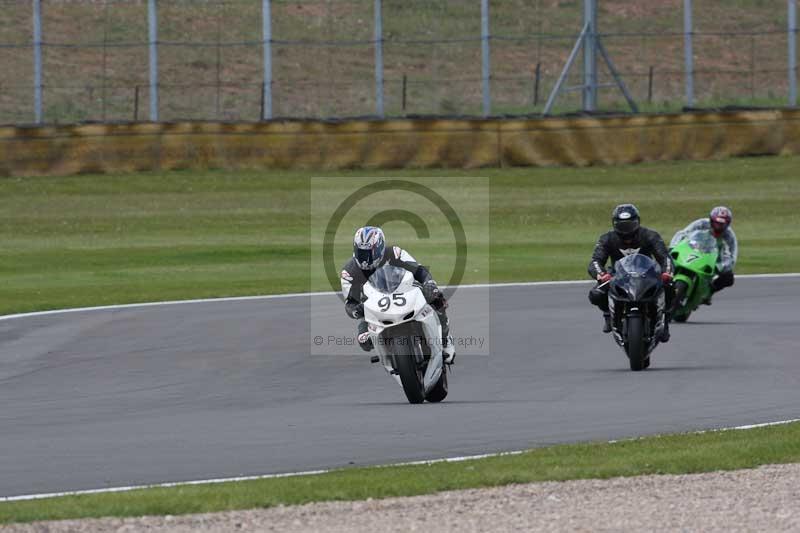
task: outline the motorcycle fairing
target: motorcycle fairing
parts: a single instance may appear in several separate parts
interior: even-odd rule
[[[664,324],[665,295],[660,277],[661,268],[653,259],[641,254],[635,254],[622,258],[614,264],[614,274],[609,291],[609,308],[612,318],[612,331],[615,342],[625,350],[626,334],[624,316],[634,313],[640,313],[644,318],[648,341],[645,353],[650,354],[659,343]]]
[[[422,364],[425,356],[429,355],[423,382],[426,395],[434,388],[442,374],[443,364],[441,325],[437,314],[427,302],[420,288],[409,271],[387,264],[377,270],[365,285],[363,291],[366,298],[364,303],[365,317],[373,344],[384,368],[400,385],[400,380],[394,371],[392,355],[387,349],[385,340],[391,333],[391,328],[412,322],[418,322],[430,353],[420,353],[416,355],[423,359],[416,362]]]

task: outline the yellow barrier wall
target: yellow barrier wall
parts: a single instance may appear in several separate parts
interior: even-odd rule
[[[617,164],[659,160],[724,158],[734,156],[800,153],[800,111],[784,110],[597,118],[558,118],[527,120],[408,120],[332,122],[281,122],[244,124],[200,123],[95,125],[0,128],[0,176],[60,175],[178,169],[199,169],[282,168],[327,170],[354,168],[399,168],[578,165]]]

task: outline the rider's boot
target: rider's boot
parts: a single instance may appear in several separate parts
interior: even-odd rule
[[[444,307],[440,307],[437,311],[441,325],[442,343],[442,355],[444,363],[449,365],[453,364],[456,355],[455,352],[455,344],[453,338],[450,334],[449,320]]]
[[[603,333],[610,333],[612,330],[612,326],[610,313],[603,313],[604,322],[603,329],[602,328]]]
[[[447,335],[447,336],[443,338],[443,357],[444,363],[449,365],[453,364],[456,355],[455,352],[455,344],[453,339],[451,335]]]
[[[669,342],[670,338],[670,334],[669,325],[671,318],[670,313],[665,313],[664,320],[664,325],[660,339],[660,342],[665,343]]]

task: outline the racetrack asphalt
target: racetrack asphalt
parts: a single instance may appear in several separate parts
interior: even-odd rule
[[[800,414],[800,277],[741,278],[683,324],[674,324],[672,340],[656,349],[649,371],[630,373],[625,355],[601,329],[601,316],[587,301],[588,284],[461,288],[452,300],[450,311],[454,334],[459,338],[488,337],[486,349],[462,349],[450,379],[450,396],[441,404],[408,405],[399,386],[359,349],[313,345],[316,333],[352,335],[356,323],[346,318],[337,297],[330,295],[87,311],[16,318],[0,322],[0,497],[7,496],[376,464],[520,449],[567,442],[616,439],[649,434],[689,431],[797,418]]]

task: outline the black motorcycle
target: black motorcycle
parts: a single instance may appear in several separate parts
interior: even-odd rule
[[[664,326],[665,294],[660,276],[661,272],[660,266],[653,260],[645,255],[635,254],[624,257],[614,264],[614,276],[610,282],[609,295],[609,308],[611,312],[613,335],[616,342],[628,356],[631,370],[638,371],[648,368],[650,364],[650,354],[659,343]]]

